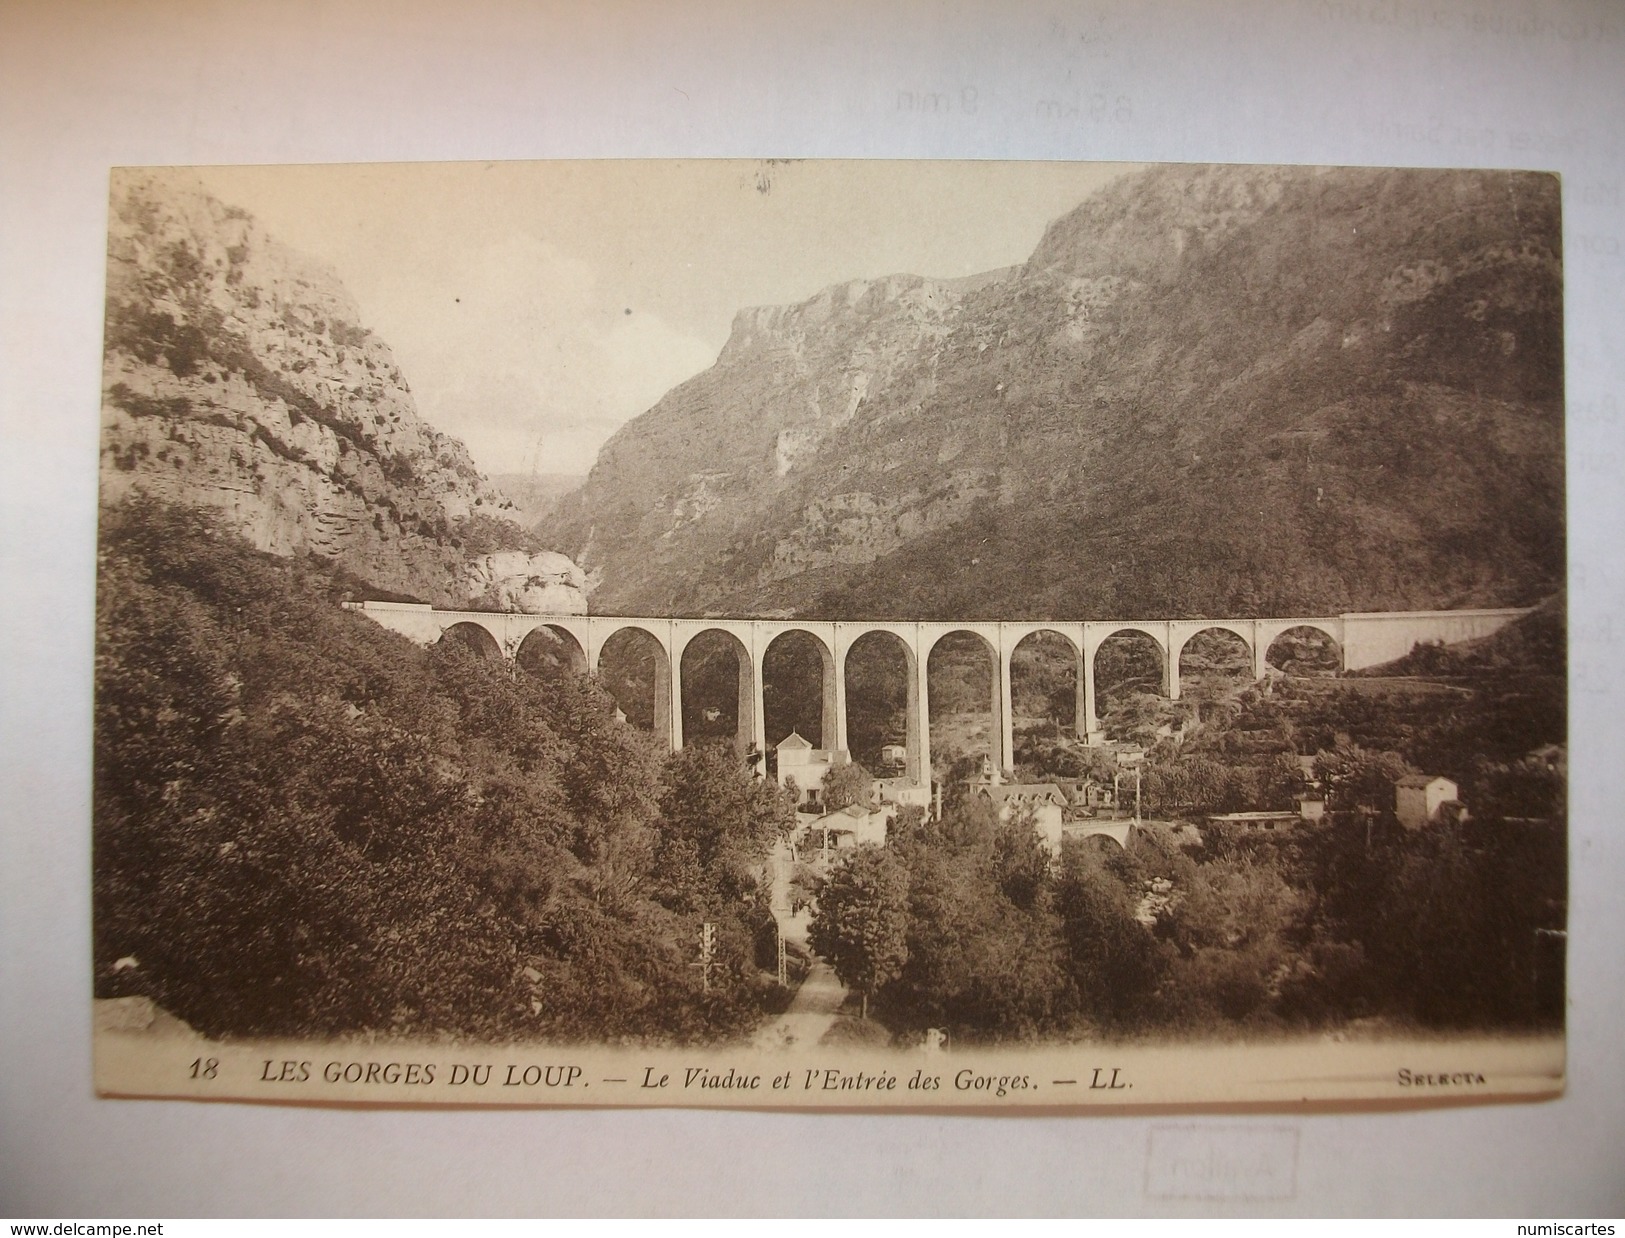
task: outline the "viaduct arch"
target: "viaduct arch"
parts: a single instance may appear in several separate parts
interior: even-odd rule
[[[573,672],[584,675],[587,671],[587,653],[572,633],[553,625],[549,624],[537,627],[521,639],[514,652],[514,658],[523,666],[530,656],[537,658],[555,657],[559,659]]]
[[[1486,636],[1528,612],[1528,608],[1346,613],[1337,616],[1139,621],[824,621],[552,615],[439,610],[427,605],[368,601],[343,604],[420,643],[429,645],[460,624],[480,628],[504,657],[515,659],[526,638],[541,627],[560,639],[588,673],[597,673],[605,642],[626,629],[638,629],[658,644],[656,728],[674,749],[682,746],[682,654],[702,634],[718,631],[731,637],[739,666],[736,746],[766,748],[762,666],[767,649],[787,632],[803,632],[816,643],[821,662],[823,743],[828,747],[847,748],[846,665],[854,644],[873,634],[885,634],[901,645],[907,668],[908,776],[927,783],[931,769],[928,668],[931,651],[950,633],[971,633],[982,640],[996,664],[990,703],[998,739],[998,767],[1009,770],[1014,762],[1010,659],[1019,643],[1037,632],[1055,633],[1066,640],[1076,660],[1076,734],[1096,743],[1101,733],[1095,698],[1095,658],[1106,639],[1124,632],[1144,633],[1157,645],[1163,664],[1163,692],[1173,700],[1180,696],[1179,655],[1193,636],[1211,627],[1234,633],[1248,646],[1254,678],[1265,676],[1267,651],[1280,635],[1297,627],[1324,632],[1339,652],[1341,671],[1357,670],[1402,657],[1421,641],[1453,642]]]

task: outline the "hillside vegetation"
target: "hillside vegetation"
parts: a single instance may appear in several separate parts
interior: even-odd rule
[[[354,583],[317,556],[278,557],[254,550],[210,514],[137,498],[104,513],[98,594],[95,730],[95,965],[98,996],[144,994],[207,1035],[448,1034],[494,1039],[713,1040],[751,1026],[777,998],[756,968],[756,936],[769,921],[761,868],[770,844],[792,818],[783,797],[747,776],[729,750],[694,746],[670,757],[645,734],[614,720],[610,699],[585,678],[516,674],[449,641],[425,650],[336,604]],[[702,920],[717,924],[718,964],[705,993],[693,963]]]

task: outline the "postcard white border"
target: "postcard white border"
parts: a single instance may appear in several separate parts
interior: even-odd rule
[[[88,950],[88,738],[96,409],[106,168],[114,164],[669,155],[1065,158],[1539,167],[1564,174],[1567,243],[1574,809],[1569,1094],[1549,1104],[1392,1115],[1295,1116],[1293,1192],[1250,1198],[1248,1212],[1555,1213],[1620,1210],[1615,1154],[1625,1142],[1618,943],[1625,938],[1622,841],[1614,780],[1625,694],[1615,656],[1625,604],[1619,464],[1625,165],[1616,80],[1625,31],[1613,6],[1583,3],[1315,0],[1270,7],[1132,3],[987,5],[524,4],[267,6],[52,4],[23,0],[0,14],[0,137],[9,171],[0,181],[1,503],[6,597],[12,614],[0,746],[0,993],[0,1193],[26,1214],[589,1213],[1201,1212],[1213,1203],[1147,1193],[1150,1118],[1030,1120],[677,1112],[386,1112],[100,1102],[91,1098]],[[1283,1119],[1182,1119],[1215,1144],[1230,1130]]]

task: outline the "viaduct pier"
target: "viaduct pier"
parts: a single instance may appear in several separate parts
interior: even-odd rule
[[[1211,629],[1234,634],[1248,647],[1254,678],[1263,678],[1271,646],[1284,635],[1303,628],[1323,634],[1337,648],[1341,670],[1358,670],[1402,657],[1423,641],[1449,643],[1486,636],[1529,611],[1505,609],[1348,613],[1330,617],[1092,621],[837,621],[558,615],[442,610],[426,605],[371,601],[344,603],[383,626],[427,645],[454,631],[504,658],[518,658],[527,640],[537,636],[563,650],[575,670],[596,674],[606,643],[630,630],[658,645],[654,707],[655,731],[675,749],[683,746],[683,653],[699,636],[720,632],[738,658],[737,745],[766,751],[762,664],[773,644],[790,633],[804,633],[816,646],[822,669],[822,746],[847,749],[846,664],[849,651],[862,640],[884,640],[900,649],[907,668],[907,773],[924,784],[931,768],[928,664],[932,648],[950,634],[969,633],[981,642],[994,668],[990,704],[1000,769],[1014,767],[1011,660],[1020,644],[1039,633],[1054,633],[1069,644],[1076,669],[1076,733],[1094,743],[1101,734],[1095,699],[1095,659],[1102,645],[1116,634],[1141,633],[1155,644],[1161,656],[1163,692],[1172,700],[1180,697],[1180,655],[1193,636]]]

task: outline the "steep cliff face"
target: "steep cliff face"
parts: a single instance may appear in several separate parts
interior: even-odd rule
[[[1556,179],[1524,173],[1166,167],[1122,179],[1052,225],[1024,267],[951,283],[904,276],[839,285],[798,306],[743,311],[716,366],[670,393],[607,444],[586,484],[542,528],[602,579],[594,609],[894,616],[1247,614],[1526,603],[1560,586],[1563,572],[1560,228]]]
[[[525,542],[510,504],[482,478],[462,444],[423,422],[386,344],[363,326],[357,309],[334,275],[276,242],[246,213],[218,202],[184,171],[115,173],[110,216],[106,342],[103,387],[102,496],[109,503],[138,490],[166,500],[221,510],[258,548],[280,554],[311,552],[330,558],[380,588],[443,604],[462,604],[467,558]]]

